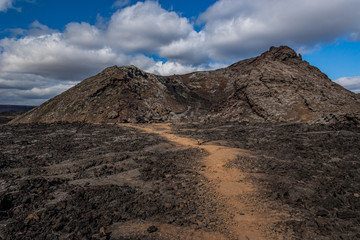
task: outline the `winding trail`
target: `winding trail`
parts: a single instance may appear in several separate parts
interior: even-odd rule
[[[145,125],[127,124],[123,125],[142,130],[151,133],[157,134],[182,147],[196,147],[205,150],[209,154],[201,160],[205,166],[199,172],[211,182],[211,188],[215,191],[218,198],[216,201],[220,201],[225,207],[226,212],[221,212],[225,219],[230,219],[224,224],[228,225],[228,229],[231,239],[285,239],[279,232],[274,230],[274,223],[286,220],[290,217],[287,211],[280,212],[272,210],[266,202],[257,195],[258,189],[249,179],[247,173],[242,172],[236,168],[231,168],[224,166],[230,161],[240,156],[246,157],[250,159],[255,157],[248,151],[242,149],[216,145],[211,143],[199,145],[197,140],[190,138],[179,136],[171,132],[170,124],[149,124]]]

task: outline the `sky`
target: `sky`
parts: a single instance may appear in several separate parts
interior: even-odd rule
[[[145,71],[161,75],[181,74],[196,71],[217,69],[247,58],[256,56],[273,46],[287,45],[303,55],[303,59],[316,66],[334,81],[354,92],[360,93],[360,0],[354,0],[173,0],[149,0],[145,1],[121,0],[0,0],[0,104],[38,105],[73,86],[82,80],[93,75],[110,66],[134,65]]]

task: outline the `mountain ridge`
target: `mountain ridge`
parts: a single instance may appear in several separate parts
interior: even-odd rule
[[[304,121],[325,123],[337,121],[359,121],[360,103],[358,96],[333,82],[317,68],[302,60],[302,56],[287,46],[271,47],[271,48],[259,56],[234,63],[228,67],[215,70],[190,73],[182,75],[162,76],[147,73],[134,66],[116,66],[108,67],[98,74],[83,81],[77,85],[27,113],[15,119],[10,123],[56,122],[60,121],[71,122],[81,121],[93,123],[142,122],[216,121],[254,121],[293,122]]]

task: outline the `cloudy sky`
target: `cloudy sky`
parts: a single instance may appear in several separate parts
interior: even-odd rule
[[[255,56],[266,50],[271,46],[288,45],[303,55],[303,58],[318,67],[334,81],[355,92],[360,92],[360,0],[182,0],[135,1],[131,0],[0,0],[0,104],[16,104],[37,105],[58,94],[84,79],[111,65],[135,65],[146,71],[162,75],[166,75],[218,68],[246,58]]]

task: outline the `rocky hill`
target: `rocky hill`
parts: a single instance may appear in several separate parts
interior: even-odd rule
[[[333,82],[317,68],[302,60],[301,56],[289,47],[272,47],[266,52],[257,57],[238,62],[226,68],[211,71],[197,72],[183,75],[159,76],[145,72],[133,66],[119,67],[115,66],[107,68],[97,75],[86,79],[74,87],[55,97],[29,112],[15,119],[10,123],[56,122],[61,121],[72,122],[81,121],[93,123],[138,122],[181,121],[283,121],[288,122],[305,121],[325,123],[344,120],[358,122],[360,114],[360,99],[353,93]]]

